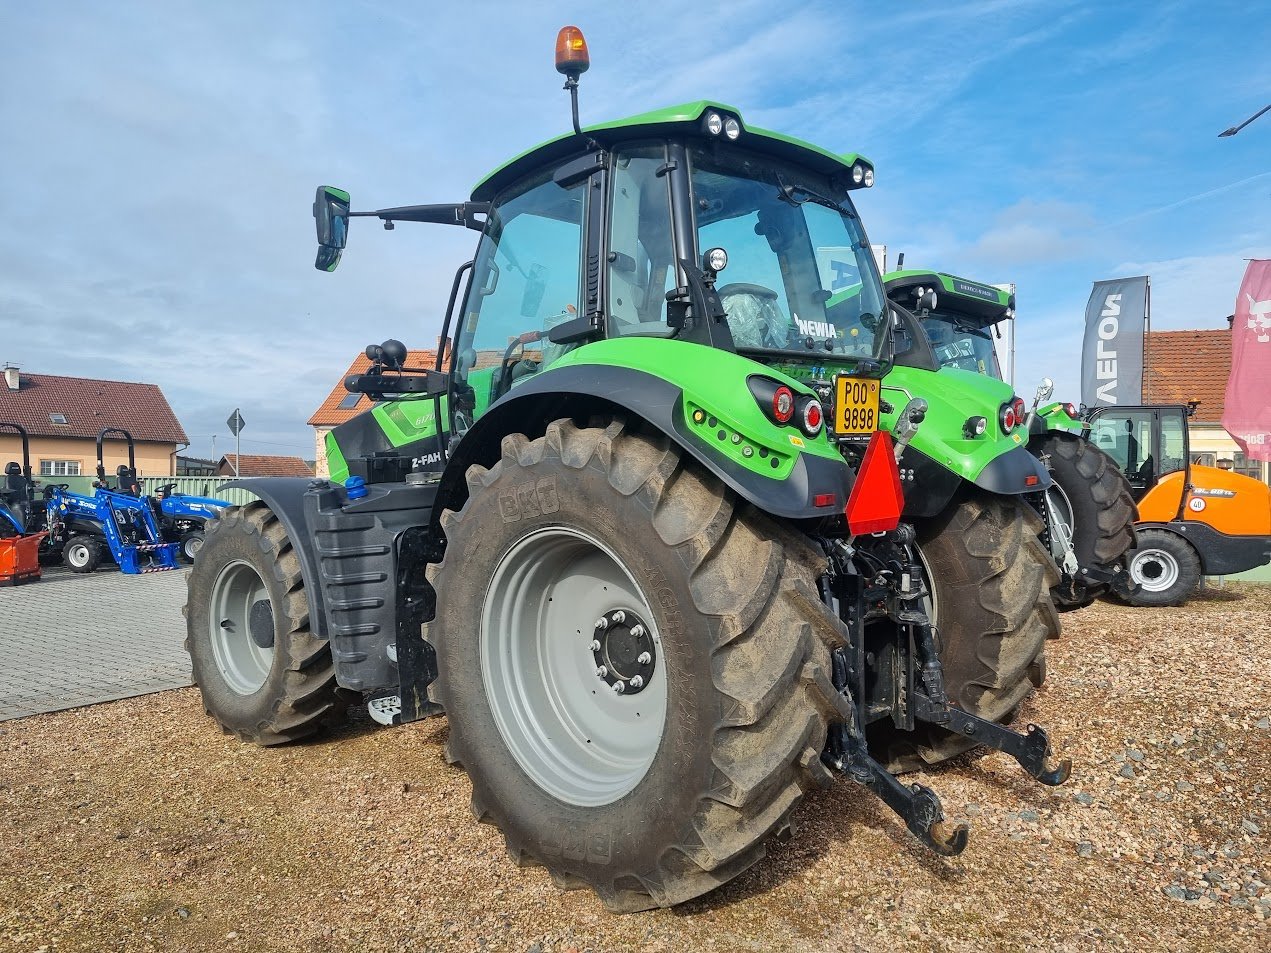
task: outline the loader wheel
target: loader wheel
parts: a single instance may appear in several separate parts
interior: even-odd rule
[[[627,912],[684,902],[728,881],[763,857],[766,835],[784,828],[806,785],[830,779],[819,759],[835,702],[828,676],[830,649],[845,633],[817,596],[816,579],[826,560],[805,538],[737,501],[717,479],[685,463],[664,436],[638,434],[620,422],[585,429],[561,419],[533,442],[519,434],[505,437],[498,464],[468,470],[469,498],[460,513],[445,513],[446,562],[429,568],[438,603],[431,629],[440,664],[439,692],[451,723],[447,755],[471,775],[473,814],[501,829],[514,862],[545,865],[559,887],[592,887],[611,911]]]
[[[205,540],[205,535],[202,529],[188,531],[180,537],[180,555],[182,560],[188,564],[193,564],[198,553],[202,547]]]
[[[977,494],[964,499],[918,529],[919,547],[932,595],[929,611],[940,635],[940,652],[949,699],[963,709],[986,719],[1007,723],[1026,696],[1042,684],[1045,676],[1044,646],[1047,639],[1057,638],[1061,627],[1049,593],[1059,574],[1038,535],[1043,525],[1033,510],[1010,498]],[[869,728],[870,751],[892,771],[907,771],[942,762],[975,746],[974,740],[924,722],[913,732],[900,732],[885,721]]]
[[[1127,556],[1129,564],[1128,583],[1138,586],[1137,591],[1130,592],[1130,585],[1123,584],[1117,587],[1115,595],[1131,605],[1142,607],[1161,607],[1179,605],[1187,601],[1200,584],[1202,569],[1199,557],[1191,545],[1176,534],[1159,529],[1145,529],[1138,532],[1138,544]]]
[[[1113,459],[1087,441],[1070,435],[1053,434],[1029,448],[1038,454],[1048,454],[1051,475],[1062,492],[1069,511],[1074,552],[1080,568],[1111,568],[1125,561],[1125,555],[1135,544],[1134,523],[1138,515],[1127,480]],[[1052,598],[1058,610],[1067,611],[1088,606],[1108,589],[1107,584],[1077,580],[1066,586],[1061,584],[1053,587]]]
[[[313,637],[308,627],[308,608],[300,562],[283,526],[266,504],[258,501],[241,508],[232,507],[205,525],[206,539],[188,579],[186,651],[191,655],[194,681],[201,689],[205,710],[228,732],[262,745],[282,744],[305,737],[343,716],[347,703],[336,685],[330,642]]]
[[[91,536],[74,536],[65,545],[62,552],[62,559],[65,566],[73,572],[86,574],[94,572],[99,566],[102,560],[102,547],[100,541]]]

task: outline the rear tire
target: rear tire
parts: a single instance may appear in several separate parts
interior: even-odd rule
[[[442,516],[447,538],[445,562],[428,570],[438,598],[432,634],[442,674],[437,687],[451,723],[447,755],[471,775],[475,816],[502,829],[510,856],[519,864],[543,864],[562,888],[591,886],[610,911],[627,912],[680,903],[719,887],[763,857],[765,837],[784,828],[806,785],[831,777],[819,759],[836,703],[828,675],[830,646],[842,638],[840,623],[819,600],[815,581],[826,561],[802,536],[740,503],[713,477],[686,465],[664,436],[635,434],[619,423],[584,430],[565,420],[551,424],[541,439],[507,436],[497,465],[468,469],[469,498],[461,511]],[[636,657],[619,646],[632,634],[618,623],[597,629],[596,620],[619,609],[638,616],[653,646],[642,691],[615,693],[596,661]]]
[[[1199,586],[1202,576],[1202,569],[1199,556],[1190,544],[1174,533],[1157,529],[1145,529],[1138,532],[1138,545],[1127,554],[1129,569],[1127,576],[1128,583],[1117,586],[1116,595],[1130,605],[1140,607],[1162,607],[1180,605],[1187,601]],[[1131,592],[1131,586],[1138,586],[1137,591]]]
[[[1059,574],[1038,535],[1043,524],[1032,510],[1012,498],[979,494],[964,499],[919,529],[919,546],[933,596],[933,618],[940,634],[940,652],[948,696],[960,708],[986,719],[1008,724],[1021,702],[1045,680],[1044,646],[1047,640],[1059,637],[1060,625],[1049,593]],[[924,722],[914,732],[899,732],[888,721],[869,728],[871,752],[892,771],[909,771],[945,761],[975,746],[976,741]]]
[[[347,701],[336,685],[330,642],[314,637],[308,626],[308,606],[300,563],[283,525],[264,502],[255,501],[244,507],[232,507],[205,526],[206,540],[188,577],[186,650],[191,656],[194,681],[201,690],[205,710],[227,732],[264,746],[296,741],[343,717]]]
[[[72,537],[65,545],[62,551],[62,560],[65,566],[73,572],[84,574],[92,573],[99,567],[103,555],[101,542],[94,537],[81,535]]]
[[[1079,568],[1113,569],[1125,562],[1126,554],[1135,544],[1134,523],[1138,515],[1127,480],[1113,459],[1086,440],[1066,434],[1052,434],[1029,448],[1036,454],[1048,456],[1051,476],[1063,491],[1072,512],[1073,547]],[[1058,611],[1068,611],[1088,606],[1108,589],[1108,585],[1078,578],[1066,585],[1061,583],[1052,587],[1052,598]]]

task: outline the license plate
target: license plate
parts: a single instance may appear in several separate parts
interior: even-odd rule
[[[869,379],[840,375],[835,380],[836,390],[834,432],[841,435],[869,435],[879,427],[878,412],[881,381],[874,379]]]

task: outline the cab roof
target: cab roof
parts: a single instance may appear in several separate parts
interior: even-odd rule
[[[711,138],[704,128],[704,117],[708,110],[736,118],[743,129],[735,144],[809,167],[817,173],[829,176],[850,171],[853,165],[859,162],[872,169],[872,163],[857,153],[839,155],[798,139],[760,128],[747,126],[736,108],[715,101],[700,100],[584,127],[584,135],[606,147],[637,137],[658,138],[675,135],[699,135],[703,138]],[[489,201],[505,188],[535,169],[558,164],[588,151],[586,139],[571,132],[555,137],[517,155],[484,177],[473,189],[472,201]]]
[[[919,286],[937,291],[937,310],[956,312],[989,324],[1011,317],[1006,311],[1014,309],[1014,295],[996,287],[949,274],[920,269],[889,272],[882,277],[888,298],[909,309],[915,303],[911,292]]]

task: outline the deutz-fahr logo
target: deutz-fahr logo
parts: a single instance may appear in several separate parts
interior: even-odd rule
[[[953,279],[953,288],[956,292],[981,298],[987,300],[996,302],[998,299],[998,291],[995,289],[979,285],[959,279]]]

